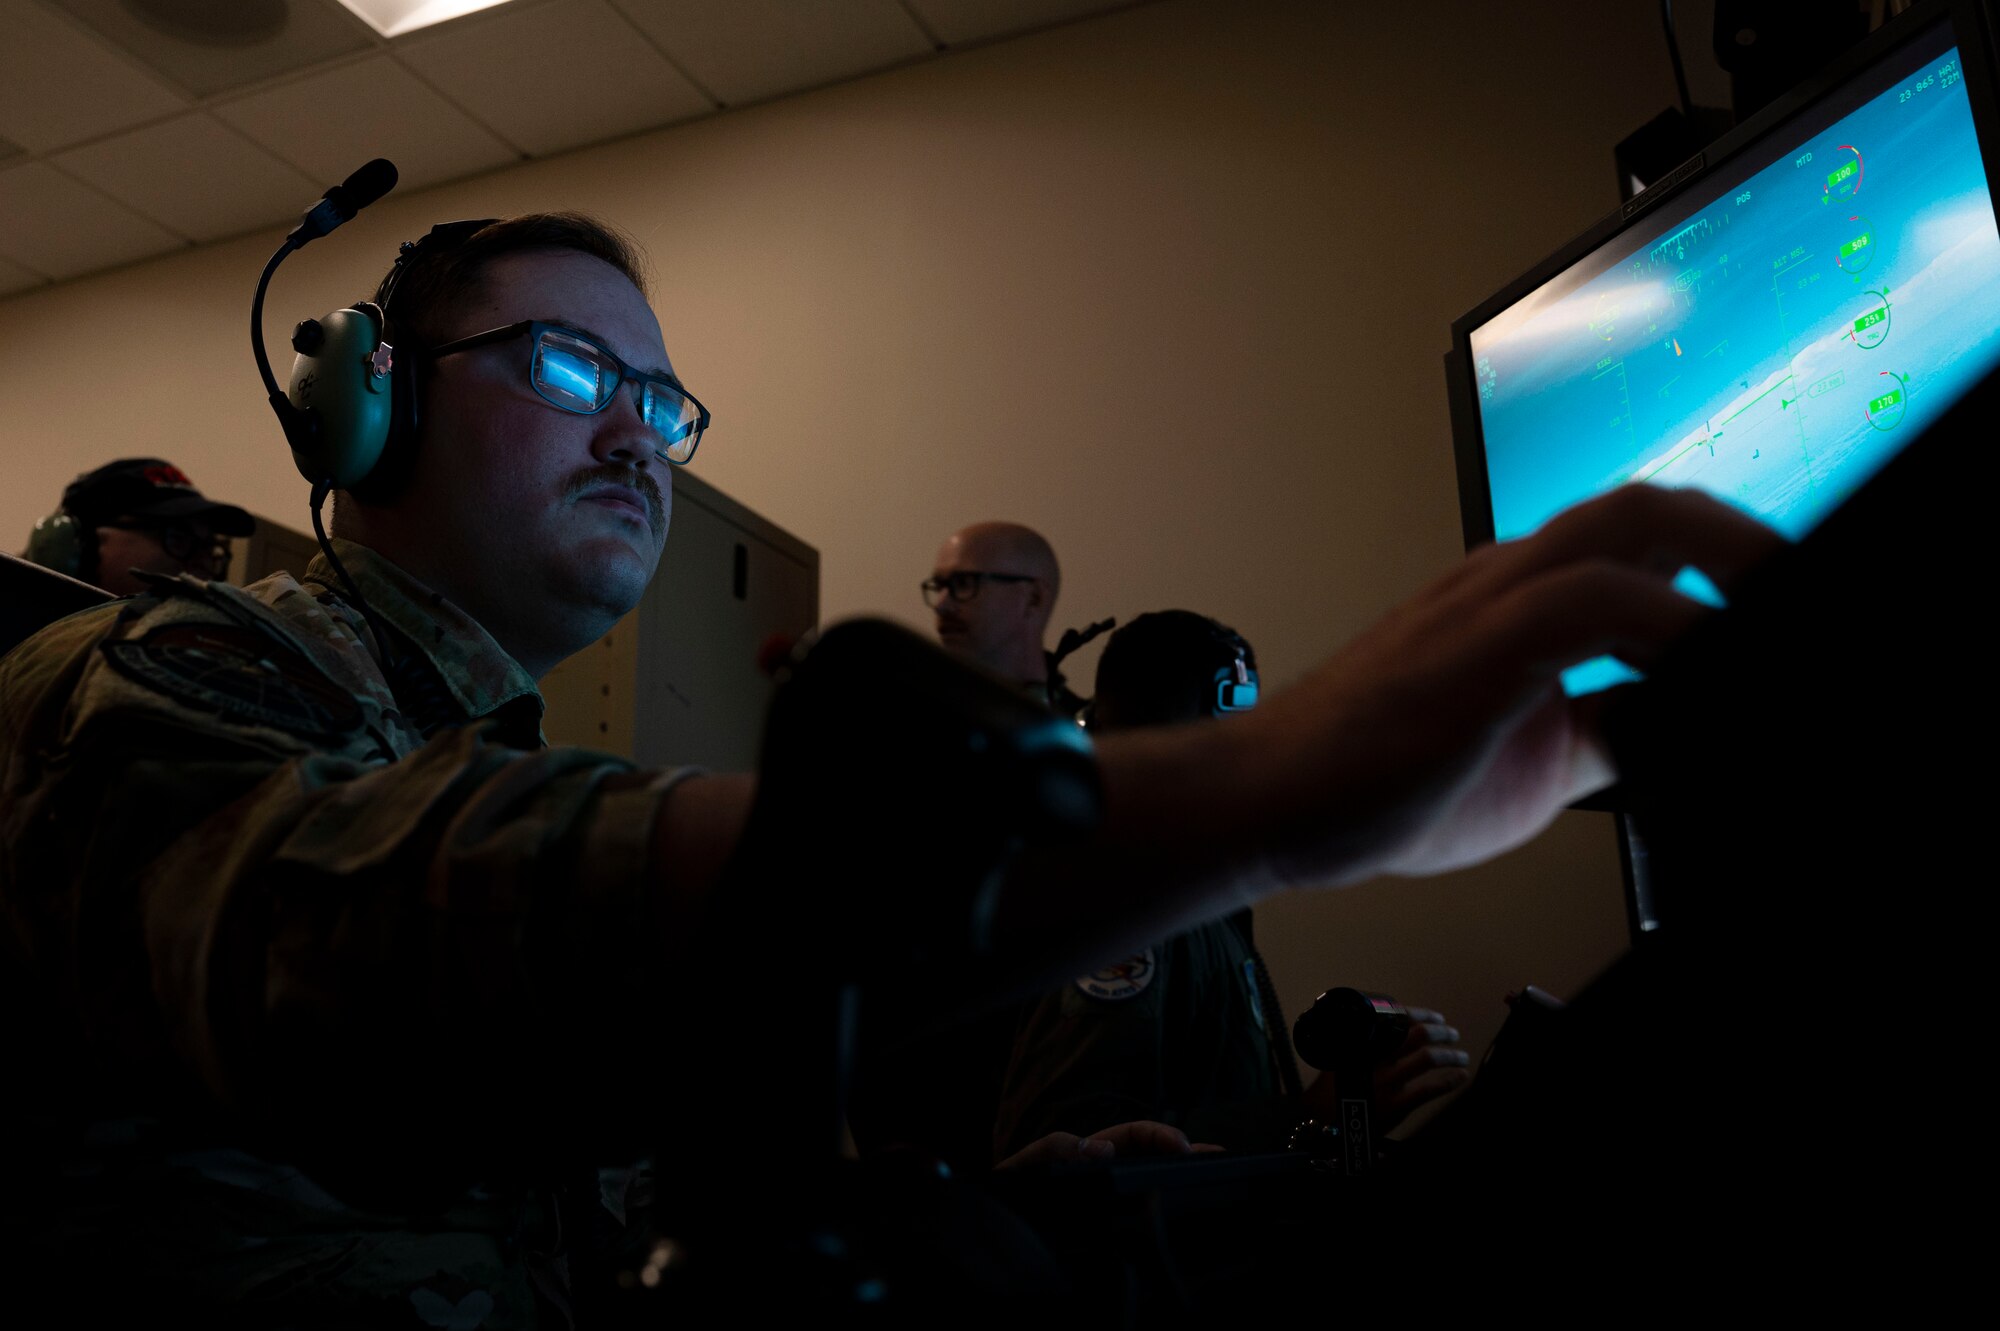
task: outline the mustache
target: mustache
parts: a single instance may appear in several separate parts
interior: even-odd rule
[[[587,491],[607,483],[634,489],[644,498],[651,525],[656,532],[665,529],[665,499],[658,484],[647,471],[611,464],[607,464],[575,473],[565,484],[565,500],[575,501]]]

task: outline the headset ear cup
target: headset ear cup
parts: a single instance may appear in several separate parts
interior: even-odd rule
[[[28,561],[70,577],[88,581],[95,577],[96,535],[94,528],[86,528],[80,520],[66,511],[58,511],[38,521],[32,530],[23,556]]]
[[[390,375],[390,406],[386,439],[377,464],[364,481],[349,489],[360,502],[381,504],[392,501],[406,485],[414,468],[420,415],[421,375],[417,356],[395,352]]]
[[[293,440],[294,457],[301,474],[314,483],[329,481],[338,489],[352,490],[363,483],[376,467],[389,434],[392,397],[391,371],[381,363],[381,313],[372,303],[362,302],[312,321],[311,341],[294,341],[300,351],[294,363],[287,394],[293,406],[310,416],[311,432]]]

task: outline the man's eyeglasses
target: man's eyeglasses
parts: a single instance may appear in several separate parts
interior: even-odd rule
[[[164,552],[190,570],[204,572],[213,579],[225,579],[232,557],[232,547],[229,537],[179,522],[154,523],[129,518],[98,523],[103,527],[146,534],[159,543]]]
[[[639,371],[623,362],[615,353],[576,331],[540,321],[524,321],[449,342],[428,352],[430,360],[525,335],[531,336],[530,383],[537,395],[564,411],[585,415],[597,414],[610,404],[622,382],[634,383],[640,416],[656,435],[655,453],[661,460],[681,466],[690,461],[712,415],[673,378]]]
[[[919,584],[927,607],[936,608],[947,593],[954,602],[964,603],[976,598],[984,582],[1007,583],[1033,582],[1039,580],[1032,576],[980,571],[961,571],[942,576],[934,576]]]

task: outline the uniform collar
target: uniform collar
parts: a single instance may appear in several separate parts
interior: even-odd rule
[[[544,702],[534,680],[473,617],[398,566],[364,546],[334,536],[330,543],[369,605],[432,665],[438,680],[463,711],[466,721],[490,716],[504,708],[529,714],[524,718],[538,728]],[[344,596],[344,588],[322,554],[314,555],[305,578]],[[515,706],[527,698],[533,704]]]

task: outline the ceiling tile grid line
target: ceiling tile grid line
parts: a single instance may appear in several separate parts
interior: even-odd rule
[[[486,118],[465,105],[447,90],[415,68],[393,48],[386,52],[390,59],[409,76],[484,130],[509,149],[517,159],[525,160],[535,156]]]
[[[17,1],[0,7],[0,14],[9,20],[10,38],[17,40],[21,37],[19,9],[30,6],[43,16],[40,22],[59,24],[100,51],[108,58],[125,64],[148,80],[162,84],[190,104],[197,100],[196,95],[177,81],[115,42],[110,40],[91,23],[52,0],[26,0],[26,6]],[[35,35],[31,26],[29,34],[31,41]]]
[[[625,0],[610,0],[611,5],[644,42],[654,50],[717,109],[726,109],[722,99],[701,79],[627,12]]]
[[[334,185],[371,157],[387,157],[396,163],[405,189],[414,189],[490,170],[522,159],[520,151],[416,76],[393,56],[378,52],[361,62],[218,107],[218,114],[298,167],[308,178]]]
[[[103,209],[106,216],[121,220],[127,233],[135,227],[151,226],[178,243],[172,248],[188,249],[196,242],[165,223],[120,201],[89,180],[52,158],[38,158],[28,163],[20,163],[0,172],[0,185],[11,195],[0,208],[0,217],[13,225],[0,231],[0,260],[38,276],[44,284],[82,274],[78,271],[60,271],[64,266],[36,262],[28,252],[40,247],[36,233],[19,229],[23,218],[21,184],[23,177],[29,178],[28,202],[33,205],[32,169],[43,168],[59,179],[63,188],[74,190],[69,201]],[[74,208],[57,215],[55,224],[65,230],[78,218]],[[154,257],[170,250],[157,250],[137,257]],[[129,255],[107,266],[136,260]],[[77,199],[75,192],[94,197]]]
[[[212,112],[220,108],[349,65],[358,64],[382,53],[374,50],[365,50],[344,55],[325,62],[276,76],[269,80],[207,97],[191,99],[189,105],[127,123],[32,156],[43,158],[53,153],[95,146],[107,140],[120,138],[132,132],[149,129],[177,120],[192,111]]]
[[[0,172],[0,237],[5,237],[4,255],[19,266],[60,280],[185,248],[187,242],[43,161],[35,161]]]
[[[473,33],[511,18],[517,12],[510,6],[502,3],[463,17],[451,24],[419,31],[393,39],[387,38],[367,27],[367,32],[378,53],[386,55],[410,76],[509,149],[517,159],[526,160],[541,156],[494,122],[492,117],[467,104],[438,78],[406,58],[407,53],[444,38]],[[521,8],[529,13],[558,4],[563,0],[536,0]]]
[[[222,117],[211,115],[210,118],[224,130],[266,157],[273,163],[296,173],[310,185],[312,178],[278,152],[273,150]],[[305,196],[299,200],[299,210],[302,216],[317,201],[316,196]]]
[[[179,84],[170,74],[145,61],[81,17],[61,7],[57,0],[26,0],[62,22],[97,47],[186,98],[188,104],[139,120],[134,120],[107,131],[61,145],[61,150],[83,147],[171,121],[192,109],[213,110],[385,54],[408,69],[399,56],[399,44],[386,40],[334,0],[293,0],[304,5],[331,7],[362,38],[361,44],[331,56],[208,94],[200,94]],[[467,16],[466,24],[501,10]],[[457,109],[477,120],[482,119],[462,106]],[[432,88],[448,101],[454,101],[442,89]],[[412,76],[428,83],[418,71],[409,70]]]
[[[923,34],[925,39],[936,52],[945,52],[947,45],[932,25],[917,11],[909,0],[897,0],[899,7],[907,14],[911,21]]]
[[[123,128],[132,118],[153,118],[186,110],[194,99],[164,82],[127,52],[103,42],[97,34],[65,12],[28,0],[0,0],[0,19],[8,40],[0,46],[0,133],[37,155],[62,148],[108,129]]]
[[[131,208],[200,243],[210,243],[270,225],[275,218],[304,209],[322,189],[296,167],[226,121],[205,110],[57,155],[55,165],[84,179]]]
[[[734,109],[879,72],[937,54],[898,0],[847,0],[837,8],[778,0],[735,0],[725,9],[709,0],[617,0],[630,20],[657,46],[691,71],[723,108]]]
[[[66,178],[80,188],[96,196],[106,207],[122,211],[138,219],[152,224],[181,242],[184,247],[196,243],[194,238],[181,232],[163,220],[129,205],[106,191],[89,178],[67,167],[53,155],[42,158],[42,164]]]
[[[177,27],[171,6],[149,14],[149,0],[0,0],[0,283],[1,295],[284,223],[367,157],[390,156],[412,190],[848,81],[954,51],[1129,6],[1145,0],[842,0],[836,7],[796,0],[516,0],[398,38],[384,38],[334,0],[274,0],[214,5],[208,20],[264,15],[257,31],[225,35]]]
[[[399,45],[394,53],[399,62],[526,157],[541,157],[713,113],[714,101],[680,74],[608,0],[552,0],[478,27],[426,33]]]

